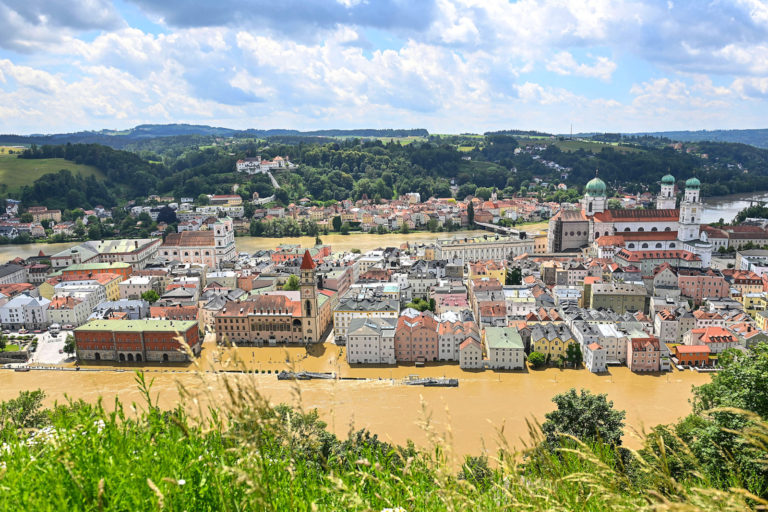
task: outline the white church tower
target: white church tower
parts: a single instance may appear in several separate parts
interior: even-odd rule
[[[675,179],[672,175],[668,174],[661,179],[661,189],[656,201],[656,209],[675,209],[676,205],[675,188]]]
[[[697,178],[693,177],[686,181],[685,186],[685,194],[680,206],[679,227],[678,238],[683,241],[698,240],[699,236],[703,206],[700,201],[699,190],[700,192],[700,182]]]

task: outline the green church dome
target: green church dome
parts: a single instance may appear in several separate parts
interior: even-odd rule
[[[675,179],[672,175],[668,174],[661,179],[662,186],[663,185],[674,185],[675,183]]]
[[[695,177],[691,177],[693,178],[690,178],[686,181],[685,186],[686,188],[697,189],[699,188],[701,184],[700,180]]]
[[[587,183],[585,193],[594,197],[602,196],[606,196],[606,186],[604,182],[599,178],[595,177]]]

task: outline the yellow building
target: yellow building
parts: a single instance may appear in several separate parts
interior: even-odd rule
[[[495,279],[503,285],[506,283],[506,279],[507,271],[505,265],[492,260],[480,261],[468,264],[469,268],[469,274],[468,279],[483,278]]]
[[[742,303],[744,311],[757,320],[757,312],[765,311],[768,304],[768,299],[766,299],[765,293],[749,293],[735,298]]]
[[[757,326],[760,330],[765,331],[768,326],[768,311],[762,310],[764,311],[758,311],[754,316]]]
[[[430,246],[425,248],[424,255],[424,259],[430,261],[434,260],[435,258],[435,248],[432,246]]]
[[[547,236],[546,232],[538,234],[534,236],[534,254],[543,254],[547,252]]]
[[[552,360],[566,356],[567,348],[571,343],[577,343],[567,325],[561,324],[543,323],[545,324],[536,324],[532,327],[531,334],[531,350],[542,353]]]
[[[105,289],[107,300],[115,301],[120,299],[119,287],[119,283],[123,281],[123,276],[116,274],[105,273],[95,275],[90,278],[82,279],[73,279],[71,278],[65,279],[60,275],[49,278],[38,286],[38,291],[40,296],[45,298],[51,300],[55,292],[55,286],[62,282],[70,281],[91,282],[102,285]]]

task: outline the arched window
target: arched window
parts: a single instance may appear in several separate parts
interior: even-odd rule
[[[125,355],[122,353],[120,353],[119,356],[119,361],[123,362],[124,360],[125,362]]]
[[[136,360],[137,362],[141,362],[142,361],[142,357],[141,354],[136,354]]]
[[[100,353],[96,352],[94,355],[95,359],[96,360],[100,360]]]
[[[648,248],[648,244],[647,243],[643,243],[641,247],[641,248],[646,249],[644,248]]]
[[[667,232],[671,231],[670,227],[667,227],[663,230],[666,232]]]
[[[590,214],[593,210],[593,204],[590,200],[588,207],[588,212],[590,212]]]
[[[577,236],[581,236],[581,231],[578,231],[576,232]]]
[[[130,354],[130,352],[127,356],[127,361],[129,362],[133,362],[134,360],[133,354]]]
[[[168,362],[169,359],[168,354],[163,354],[163,360],[164,362]]]
[[[675,248],[676,246],[677,245],[673,242],[671,243],[670,243],[669,247],[671,248]]]
[[[627,226],[624,230],[625,232],[629,232],[630,230],[629,226],[628,228]]]
[[[311,302],[310,300],[306,300],[305,303],[306,312],[307,316],[311,316],[312,314],[312,307]]]
[[[654,232],[658,231],[657,227],[652,227],[651,231]]]
[[[638,228],[638,232],[643,232],[645,231],[643,227],[639,227],[641,228]]]
[[[630,243],[629,245],[628,243],[628,248],[632,249],[636,246],[635,245],[634,243]]]
[[[661,243],[657,243],[655,247],[655,248],[660,249],[662,248],[662,244]]]
[[[695,222],[693,215],[691,218],[691,223]]]

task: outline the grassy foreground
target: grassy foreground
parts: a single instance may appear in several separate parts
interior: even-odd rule
[[[380,510],[400,507],[406,511],[471,510],[582,510],[587,511],[644,510],[752,510],[767,503],[737,487],[717,488],[697,470],[679,482],[672,475],[681,457],[664,452],[662,437],[652,441],[661,449],[641,455],[597,442],[583,443],[567,437],[559,448],[549,448],[537,425],[531,425],[530,448],[517,452],[503,449],[491,463],[482,457],[468,458],[458,470],[452,462],[450,440],[433,436],[431,449],[390,446],[367,431],[352,432],[344,442],[327,431],[315,412],[268,405],[252,384],[224,377],[230,399],[198,420],[186,414],[181,404],[174,410],[160,411],[152,397],[151,386],[140,373],[136,381],[144,397],[144,404],[117,404],[111,413],[100,403],[72,402],[43,411],[41,392],[28,392],[0,406],[0,510]],[[764,441],[754,460],[766,462],[768,426],[758,420],[746,438]],[[426,418],[424,428],[431,431]]]

